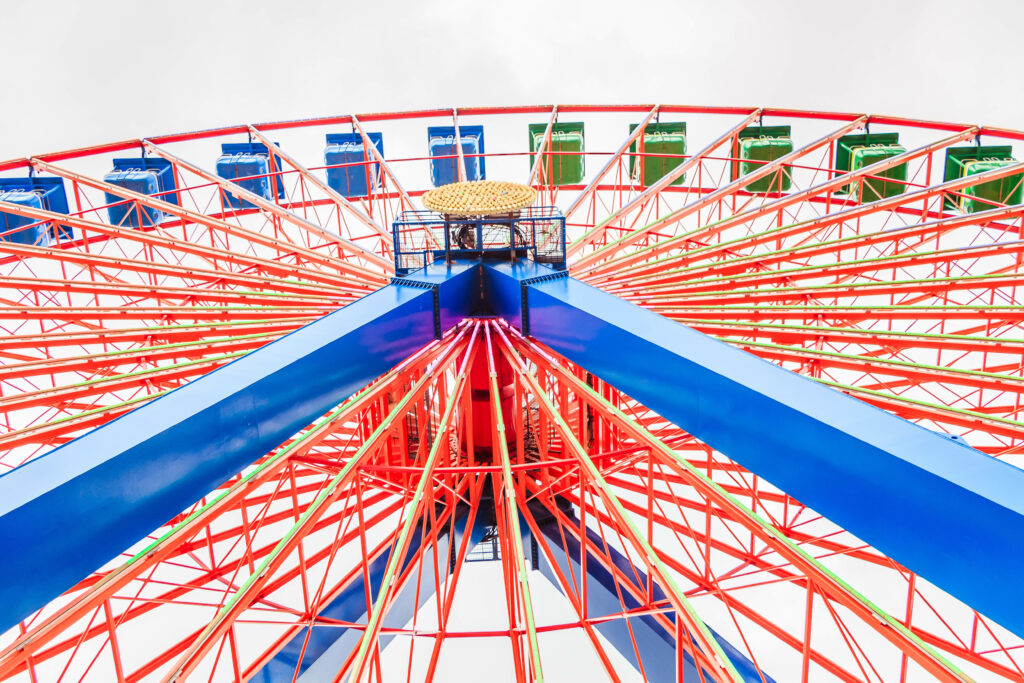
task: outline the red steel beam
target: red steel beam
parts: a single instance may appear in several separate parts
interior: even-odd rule
[[[569,221],[572,216],[580,207],[595,191],[601,181],[607,174],[619,161],[632,144],[644,133],[649,122],[657,116],[659,108],[657,104],[628,136],[595,176],[570,204],[564,213],[565,220]],[[568,249],[567,256],[571,258],[574,254],[575,241]]]
[[[215,184],[221,191],[253,204],[268,215],[287,222],[302,230],[323,240],[326,244],[335,245],[345,254],[345,259],[334,259],[335,267],[358,277],[366,278],[372,281],[381,279],[381,273],[377,270],[353,263],[346,259],[350,258],[366,264],[371,264],[386,273],[394,266],[388,259],[369,251],[352,241],[330,233],[319,226],[301,217],[276,203],[263,198],[233,182],[210,173],[150,141],[143,142],[147,149],[175,165],[177,169],[184,169],[208,183]],[[111,192],[121,197],[126,193],[125,189],[112,186],[117,192]],[[315,251],[295,245],[296,251]]]
[[[657,274],[629,282],[625,288],[635,288],[689,281],[694,275],[730,275],[754,270],[761,271],[787,263],[805,263],[814,257],[873,247],[880,248],[889,244],[899,244],[915,237],[922,242],[939,239],[945,233],[968,226],[984,227],[997,220],[1006,219],[1019,219],[1024,213],[1024,207],[1015,206],[972,214],[951,216],[930,222],[891,229],[862,233],[843,238],[821,242],[805,241],[798,245],[769,252],[727,256],[724,260],[716,260],[715,255],[721,253],[717,245],[690,250],[682,260],[695,264],[681,267],[666,268]],[[709,257],[705,263],[698,262],[705,254]],[[1006,229],[1010,227],[1000,223],[999,228]]]
[[[611,243],[577,259],[573,265],[575,274],[585,274],[593,270],[604,270],[603,259],[610,257],[622,249],[633,245],[653,232],[683,219],[726,198],[742,187],[781,170],[795,161],[823,147],[830,145],[839,138],[853,130],[861,129],[869,117],[862,116],[831,133],[785,155],[777,159],[762,165],[756,170],[717,189],[713,192],[641,228],[631,231],[626,235]]]
[[[1013,256],[1024,254],[1024,241],[955,247],[930,251],[912,251],[869,258],[837,261],[833,263],[799,266],[785,269],[743,273],[726,276],[686,280],[677,283],[649,284],[642,288],[643,293],[659,296],[678,296],[683,298],[695,292],[721,291],[727,287],[772,287],[792,284],[809,279],[840,281],[851,277],[885,273],[928,265],[935,266],[954,266],[958,261],[998,256]]]
[[[275,156],[281,158],[298,172],[304,181],[316,187],[326,194],[339,212],[343,210],[352,216],[360,223],[368,228],[382,240],[385,246],[390,247],[392,240],[391,233],[345,197],[336,191],[309,170],[292,156],[279,147],[275,146],[271,140],[262,134],[260,130],[253,126],[249,126],[250,133],[266,146],[268,150],[273,149]]]
[[[623,219],[635,211],[640,209],[667,189],[677,179],[707,158],[722,145],[730,141],[742,130],[759,118],[762,114],[762,109],[754,109],[742,121],[707,145],[695,154],[687,158],[678,166],[619,209],[611,214],[578,239],[573,241],[567,249],[567,256],[571,258],[577,254],[584,248],[601,240],[614,224],[620,224]],[[569,217],[568,211],[566,215],[567,221]]]
[[[435,343],[428,346],[398,366],[366,391],[358,394],[304,435],[301,439],[260,465],[257,469],[232,484],[210,503],[184,518],[170,531],[118,569],[104,575],[100,582],[89,582],[90,588],[62,610],[34,628],[0,654],[0,661],[7,665],[18,665],[26,656],[54,638],[65,629],[153,566],[174,556],[182,547],[227,511],[245,503],[247,498],[267,482],[280,475],[292,458],[306,452],[406,380],[410,372],[415,372],[437,359],[446,348]],[[254,553],[255,558],[271,550],[273,546],[268,546]]]
[[[800,234],[816,233],[822,229],[901,206],[929,200],[982,183],[1009,177],[1024,170],[1024,163],[1019,163],[983,173],[953,180],[917,191],[893,196],[806,221],[774,228],[728,242],[710,245],[695,240],[691,246],[702,248],[701,258],[713,253],[727,251],[739,242],[747,249]],[[687,246],[689,234],[678,235],[593,267],[578,277],[589,282],[597,276],[614,271],[622,273],[628,268],[629,278],[636,278],[665,269],[668,264],[685,263],[689,256],[687,252],[677,253],[650,263],[646,263],[665,251]]]

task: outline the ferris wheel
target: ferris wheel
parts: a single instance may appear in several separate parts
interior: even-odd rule
[[[909,681],[1024,680],[1024,493],[1024,334],[1023,132],[883,116],[740,107],[559,105],[453,109],[338,116],[159,136],[0,162],[0,681],[417,681]]]

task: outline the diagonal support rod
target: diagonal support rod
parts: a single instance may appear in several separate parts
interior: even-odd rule
[[[700,652],[694,652],[695,658],[719,680],[742,683],[743,678],[678,586],[668,568],[655,550],[639,531],[600,471],[547,396],[505,335],[499,330],[498,334],[506,357],[523,382],[528,386],[535,399],[561,437],[565,445],[579,463],[582,471],[597,491],[600,498],[629,542],[634,547],[667,595],[679,618],[684,624],[689,637],[693,638]]]
[[[542,270],[487,264],[484,277],[496,294],[497,313],[564,357],[597,376],[926,579],[1016,633],[1024,633],[1024,597],[1013,578],[1024,561],[1024,548],[1014,540],[1024,534],[1024,471],[981,452],[697,332],[571,278],[534,280]],[[944,540],[952,536],[959,540],[954,552]],[[979,567],[984,567],[984,581],[978,581]]]
[[[693,155],[685,159],[682,163],[615,212],[608,216],[569,246],[567,252],[568,257],[575,256],[582,249],[595,242],[614,224],[641,207],[650,200],[659,196],[660,192],[712,154],[716,149],[733,139],[741,131],[759,118],[763,110],[757,109],[732,128],[724,133]]]
[[[420,516],[426,503],[427,488],[433,480],[433,474],[443,447],[447,448],[449,431],[455,416],[455,410],[461,400],[472,355],[477,351],[476,346],[479,334],[479,324],[474,324],[469,344],[449,392],[444,411],[428,454],[424,462],[417,486],[412,495],[396,541],[394,546],[367,624],[356,650],[355,656],[347,670],[346,681],[353,683],[360,681],[367,665],[371,647],[379,636],[383,618],[393,594],[393,583],[399,568],[404,561],[413,528]]]
[[[333,234],[287,209],[256,194],[227,179],[222,178],[203,169],[157,145],[147,139],[144,143],[147,149],[177,166],[177,168],[186,170],[207,182],[216,185],[220,190],[257,207],[266,214],[291,224],[304,231],[316,235],[329,243],[336,243],[347,255],[388,272],[393,268],[393,264],[387,259],[347,239]],[[371,269],[361,267],[367,274],[376,275]]]
[[[500,502],[500,513],[496,508],[496,515],[503,515],[508,541],[513,553],[513,558],[517,571],[516,578],[520,592],[520,599],[524,614],[533,680],[537,683],[543,683],[544,679],[534,611],[523,547],[519,511],[516,501],[516,491],[507,444],[494,356],[491,333],[494,323],[488,322],[485,328],[487,358],[491,401],[492,425],[496,436],[492,440],[499,455],[501,467],[500,501],[496,500],[496,506]]]
[[[273,149],[274,156],[279,157],[294,168],[304,179],[325,193],[335,204],[338,211],[345,210],[361,223],[370,229],[390,248],[392,244],[391,234],[382,226],[345,197],[336,191],[289,154],[280,148],[275,146],[271,140],[264,135],[255,127],[250,125],[249,129],[252,135],[265,145],[269,149]]]
[[[597,174],[571,203],[564,215],[567,221],[594,192],[601,181],[622,157],[633,143],[646,131],[647,126],[658,114],[661,105],[656,105],[628,136],[612,156],[606,162]],[[572,249],[570,245],[569,255],[573,255],[576,251]]]
[[[682,219],[732,195],[749,184],[774,173],[780,172],[795,161],[817,150],[832,144],[836,140],[850,132],[862,128],[868,120],[868,116],[862,116],[827,135],[817,139],[804,146],[761,166],[756,170],[729,183],[716,190],[653,222],[629,233],[589,254],[580,257],[574,265],[577,271],[584,272],[595,269],[603,260],[611,258],[624,248],[634,245],[646,236],[664,226],[681,221]]]
[[[741,503],[687,460],[669,448],[646,429],[584,383],[564,366],[524,339],[512,330],[513,337],[518,337],[518,347],[522,352],[526,346],[533,355],[545,358],[544,366],[569,386],[590,405],[597,409],[637,442],[649,448],[652,457],[672,470],[686,484],[692,487],[704,498],[726,513],[730,519],[740,524],[808,577],[818,591],[848,608],[883,637],[891,641],[937,679],[952,682],[969,680],[962,672],[923,642],[901,623],[857,592],[777,529]]]
[[[394,422],[402,418],[411,404],[422,396],[439,371],[443,371],[462,347],[463,330],[449,345],[448,349],[394,406],[390,412],[347,461],[340,471],[320,492],[289,531],[285,533],[277,545],[217,614],[181,657],[166,681],[186,680],[199,664],[202,658],[232,626],[237,616],[255,600],[258,594],[293,551],[298,547],[307,533],[348,488],[358,474],[359,467],[376,453],[377,449],[390,434]]]

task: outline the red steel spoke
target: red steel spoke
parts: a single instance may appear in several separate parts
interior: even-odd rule
[[[444,248],[432,230],[391,233],[401,211],[418,210],[431,154],[404,142],[412,126],[454,124],[456,174],[466,178],[460,127],[483,124],[489,135],[488,171],[526,166],[526,122],[545,128],[528,175],[541,204],[557,205],[568,217],[568,272],[587,283],[924,427],[953,435],[1012,466],[1024,464],[1024,206],[1016,193],[1024,163],[1013,161],[980,173],[945,175],[948,149],[1024,145],[1024,131],[863,114],[647,103],[446,108],[259,123],[133,140],[1,162],[3,175],[62,179],[69,213],[3,201],[0,212],[29,226],[0,236],[0,473],[6,472],[389,284],[397,251]],[[328,679],[354,681],[480,678],[453,655],[456,640],[502,649],[490,662],[521,682],[538,681],[585,657],[600,678],[652,680],[665,667],[645,648],[652,627],[668,645],[678,672],[696,663],[697,680],[802,680],[1023,679],[1024,641],[622,392],[481,309],[238,472],[7,633],[0,642],[0,677],[33,680],[247,680],[282,670],[297,678],[319,664],[323,644],[344,633],[346,645]],[[244,140],[277,148],[261,178],[285,191],[259,195],[209,171],[217,143]],[[365,156],[345,168],[365,175],[366,192],[350,197],[326,181],[324,159],[302,153],[340,129],[362,138]],[[94,172],[141,150],[171,163],[174,189],[149,196],[109,182]],[[554,186],[552,148],[556,121],[584,121],[588,174],[576,185]],[[839,139],[856,131],[899,136],[903,149],[869,165],[840,167]],[[738,138],[745,127],[790,125],[793,152],[765,163],[742,159]],[[486,531],[496,551],[488,592],[501,607],[467,625],[463,596],[483,574],[473,542]],[[663,121],[687,122],[689,152],[661,156],[644,150],[645,128]],[[628,171],[651,157],[672,156],[673,168],[649,180]],[[755,191],[753,181],[784,176],[792,190]],[[356,616],[337,618],[335,600],[355,593]],[[577,651],[550,647],[558,634],[579,638]],[[391,151],[385,159],[365,131],[383,132]],[[50,237],[22,244],[33,228]],[[546,597],[558,590],[562,617]],[[741,160],[755,171],[736,177]]]

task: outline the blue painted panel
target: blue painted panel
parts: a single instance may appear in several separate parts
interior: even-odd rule
[[[124,202],[122,198],[110,193],[105,193],[105,199],[108,204],[115,204],[108,208],[108,216],[112,225],[126,225],[135,227],[156,225],[164,215],[160,210],[151,207],[137,206],[131,201]],[[104,176],[104,182],[122,187],[134,192],[149,195],[153,195],[159,192],[159,181],[155,171],[149,170],[135,169],[131,170],[114,170]]]
[[[272,199],[270,184],[270,179],[265,175],[269,173],[269,161],[266,156],[243,153],[236,154],[225,154],[219,157],[216,163],[216,170],[218,175],[223,178],[232,180],[240,187],[264,199]],[[249,201],[238,197],[226,191],[222,195],[222,203],[225,209],[253,209],[257,206]]]
[[[68,214],[69,210],[63,178],[30,176],[17,178],[0,178],[0,191],[9,190],[20,190],[33,191],[40,194],[43,208],[54,212]]]
[[[605,380],[940,587],[1020,635],[1024,635],[1024,594],[1018,578],[1024,559],[1024,471],[620,299],[569,278],[528,286],[531,335]],[[490,266],[484,280],[500,275]]]
[[[438,187],[458,181],[456,150],[455,126],[435,126],[428,128],[428,146],[431,159],[430,163],[431,177],[434,186]],[[482,180],[486,178],[485,158],[479,155],[485,154],[484,143],[483,126],[459,126],[459,140],[463,152],[465,177],[466,181]],[[452,157],[438,159],[434,157]]]
[[[50,243],[49,223],[37,223],[33,219],[10,212],[0,212],[0,240],[13,243],[46,246]],[[0,201],[8,202],[29,208],[42,209],[42,199],[39,193],[26,190],[13,189],[0,192]]]
[[[676,650],[674,638],[652,615],[607,621],[595,627],[633,667],[639,668],[630,631],[631,626],[646,678],[654,683],[676,683]],[[618,597],[620,589],[626,609],[640,608],[641,604],[624,587],[616,588],[616,579],[602,564],[602,559],[588,548],[587,575],[587,609],[590,616],[616,614],[624,609]],[[565,511],[571,526],[561,527],[553,517],[543,521],[543,513],[534,515],[564,577],[581,576],[581,546],[575,530],[579,528],[579,520],[571,512]],[[765,676],[765,680],[747,657],[713,629],[709,629],[744,680],[750,683],[774,683],[772,678]],[[624,576],[639,577],[636,586],[646,589],[647,575],[614,548],[608,546],[608,556]],[[691,655],[684,652],[684,681],[694,682],[711,680],[706,671],[704,679],[699,676]],[[557,589],[562,590],[554,571],[543,552],[537,552],[537,567]],[[588,543],[603,549],[605,545],[599,533],[587,528]],[[665,595],[655,583],[653,594],[655,601],[665,600]],[[524,538],[524,549],[532,545]],[[528,529],[524,519],[520,528]]]
[[[433,292],[419,288],[392,284],[192,382],[0,477],[0,546],[18,550],[0,565],[0,631],[5,630],[105,563],[435,337]]]
[[[439,332],[445,332],[468,315],[477,313],[480,305],[480,267],[478,261],[457,261],[450,263],[439,261],[394,280],[396,282],[407,282],[411,285],[437,290],[437,301],[439,317]]]
[[[278,652],[272,660],[250,680],[260,683],[269,683],[293,678],[301,654],[302,662],[299,671],[299,681],[316,681],[331,680],[357,645],[363,631],[332,626],[320,626],[302,630]],[[434,551],[426,554],[419,587],[420,599],[416,602],[417,586],[412,581],[402,589],[388,613],[384,625],[388,627],[401,628],[412,619],[413,614],[433,597],[437,588],[434,584]],[[320,617],[345,622],[366,624],[366,596],[363,575],[359,573],[321,613]],[[389,558],[390,548],[371,559],[367,570],[371,583],[371,595],[375,595]],[[467,514],[463,508],[456,512],[455,546],[459,545],[465,531]],[[411,538],[411,544],[403,570],[409,566],[410,560],[422,543],[422,532],[418,527]],[[470,549],[482,538],[486,530],[482,524],[475,524],[471,532]],[[439,540],[437,556],[441,558],[449,558],[449,547],[447,533]],[[394,636],[381,636],[382,648],[386,646]],[[447,564],[440,569],[446,574],[451,566]]]
[[[67,215],[69,211],[63,178],[39,177],[33,175],[28,177],[0,178],[0,200],[7,201]],[[73,230],[66,225],[52,226],[47,222],[21,235],[13,234],[9,236],[10,241],[31,244],[45,245],[58,236],[63,240],[73,240]],[[17,215],[0,212],[0,231],[27,225],[35,221]],[[35,194],[38,201],[28,198],[27,194]],[[34,240],[30,233],[35,235]]]
[[[362,136],[358,132],[344,134],[326,134],[325,163],[329,166],[336,166],[346,164],[357,164],[350,166],[343,166],[336,168],[328,168],[326,172],[328,185],[337,192],[347,198],[368,195],[367,176],[369,176],[371,188],[379,186],[380,164],[374,163],[368,166],[364,163],[372,157],[366,153]],[[367,132],[367,136],[383,157],[383,143],[382,134],[378,132]]]
[[[522,329],[522,282],[535,278],[554,275],[558,272],[547,266],[525,259],[520,259],[514,262],[498,262],[488,263],[482,274],[484,296],[491,308],[493,314],[503,318],[516,327]]]
[[[180,205],[178,194],[176,190],[176,182],[171,162],[160,157],[143,156],[145,157],[119,158],[113,158],[113,171],[138,170],[152,171],[156,176],[158,185],[159,199],[173,204]]]
[[[216,160],[216,171],[218,176],[231,180],[245,178],[235,181],[237,185],[260,197],[270,200],[276,195],[279,199],[285,196],[282,178],[278,175],[272,178],[267,175],[273,172],[279,173],[283,170],[280,157],[274,154],[274,168],[271,167],[269,150],[263,143],[222,143],[222,155]],[[257,208],[252,203],[238,198],[227,192],[222,192],[222,203],[225,209],[250,209]]]

